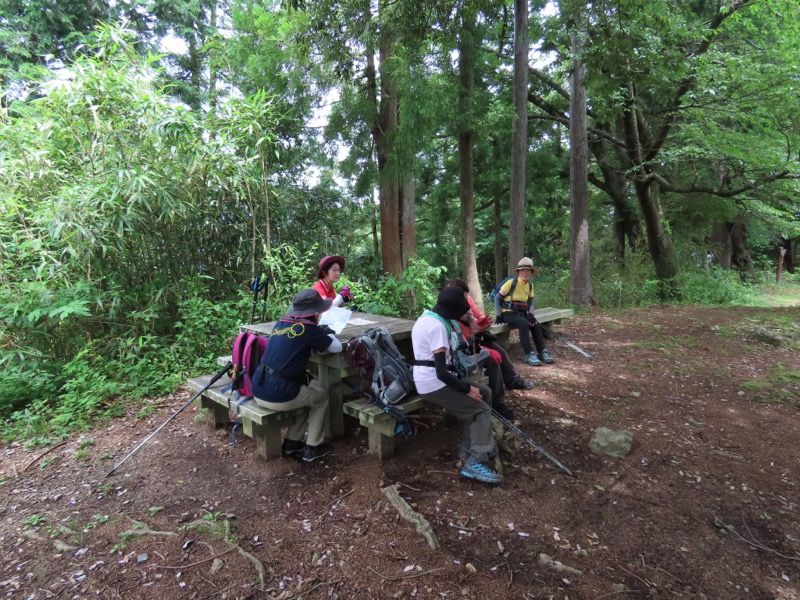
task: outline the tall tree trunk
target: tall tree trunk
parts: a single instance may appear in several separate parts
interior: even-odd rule
[[[260,152],[260,158],[262,173],[263,197],[264,205],[265,251],[268,256],[271,252],[271,241],[270,208],[270,202],[268,186],[268,172],[269,166],[265,156],[264,155],[265,150],[263,148]]]
[[[498,282],[505,278],[508,272],[506,263],[503,259],[503,255],[502,232],[503,228],[502,223],[502,208],[500,194],[494,196],[493,204],[494,210],[494,277],[494,281]]]
[[[209,80],[208,88],[209,108],[209,112],[215,114],[218,100],[216,87],[217,81],[217,72],[216,61],[210,56],[208,60]],[[211,0],[209,8],[209,23],[211,34],[217,36],[217,4],[216,0]]]
[[[398,278],[402,275],[403,267],[400,231],[400,190],[397,160],[394,141],[398,122],[398,105],[397,90],[389,66],[394,50],[394,43],[390,33],[382,30],[379,43],[381,95],[379,105],[377,124],[373,131],[378,157],[380,192],[381,237],[382,261],[384,270]]]
[[[376,206],[374,200],[371,198],[370,205],[370,216],[373,246],[373,253],[376,257],[380,255],[380,242],[378,232],[378,222]]]
[[[514,97],[516,117],[514,123],[512,138],[511,183],[509,215],[509,246],[508,265],[510,271],[524,254],[525,213],[527,140],[528,86],[528,0],[515,0]]]
[[[378,50],[379,54],[380,100],[377,96],[377,78],[375,64],[375,50],[370,39],[367,44],[365,77],[368,97],[372,105],[376,107],[376,117],[372,126],[372,135],[375,145],[379,178],[379,199],[381,230],[381,254],[383,270],[399,278],[403,273],[403,265],[401,239],[400,194],[396,155],[394,157],[394,141],[398,120],[398,106],[397,91],[389,67],[394,46],[392,36],[388,31],[382,30],[379,35]],[[365,8],[366,23],[372,20],[371,10],[368,3]]]
[[[743,279],[747,278],[754,279],[756,274],[752,259],[745,220],[738,217],[735,221],[722,223],[714,229],[710,238],[712,246],[713,262],[725,269],[735,269],[739,271]]]
[[[408,267],[409,259],[416,256],[415,213],[415,182],[413,172],[408,165],[401,192],[401,206],[402,264],[404,270]]]
[[[573,31],[571,41],[572,51],[572,67],[570,101],[570,179],[571,201],[570,224],[570,302],[577,306],[590,306],[594,304],[590,265],[588,214],[588,155],[586,91],[584,86],[585,70],[582,60],[583,41],[580,33]]]
[[[625,110],[623,124],[625,135],[627,158],[637,171],[634,177],[634,187],[645,224],[648,246],[659,284],[659,294],[661,298],[668,299],[678,293],[675,280],[678,273],[678,264],[671,238],[664,225],[660,199],[660,188],[653,175],[655,167],[644,163],[645,153],[641,143],[639,130],[646,131],[646,124],[640,123],[636,107],[636,96],[633,84],[628,86],[628,105]]]
[[[659,294],[665,299],[673,296],[677,291],[675,287],[675,279],[679,272],[677,260],[672,241],[664,225],[661,209],[659,187],[655,180],[642,181],[635,178],[634,184],[646,229],[648,246],[660,287]]]
[[[459,54],[458,64],[459,68],[459,135],[458,139],[459,167],[460,222],[462,250],[463,276],[471,295],[478,305],[482,307],[482,293],[477,270],[475,245],[476,241],[474,221],[474,183],[473,150],[474,134],[472,112],[472,106],[475,71],[475,12],[470,6],[462,10],[462,20],[458,46]]]
[[[613,205],[613,218],[612,231],[614,246],[614,255],[620,264],[624,264],[626,247],[635,250],[641,233],[641,228],[638,217],[628,197],[628,182],[624,169],[620,169],[610,162],[604,142],[596,140],[588,144],[590,148],[603,177],[602,182],[595,181],[599,188],[610,197]],[[625,163],[624,157],[618,157],[620,162]]]

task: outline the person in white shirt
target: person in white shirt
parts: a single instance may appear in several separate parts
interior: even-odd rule
[[[462,291],[454,286],[440,291],[437,303],[431,311],[425,311],[417,320],[412,330],[412,341],[414,356],[413,374],[417,391],[425,401],[441,407],[464,423],[465,435],[462,446],[465,462],[460,475],[491,484],[501,484],[504,478],[489,467],[489,460],[498,453],[491,425],[492,393],[488,386],[459,379],[452,370],[452,361],[450,357],[452,320],[459,320],[471,309]]]

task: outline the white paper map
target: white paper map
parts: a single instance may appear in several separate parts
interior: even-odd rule
[[[327,312],[323,313],[318,324],[329,326],[337,334],[341,333],[347,324],[352,312],[348,310],[337,307],[331,307]]]
[[[371,325],[376,323],[375,321],[371,321],[366,319],[360,318],[356,317],[358,318],[353,318],[348,322],[352,325],[360,326],[365,325]]]

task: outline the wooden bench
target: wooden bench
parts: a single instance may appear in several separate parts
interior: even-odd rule
[[[368,452],[375,455],[381,460],[391,457],[394,453],[395,429],[398,421],[379,406],[366,399],[357,399],[343,404],[344,413],[357,419],[361,425],[368,429]],[[415,393],[396,406],[408,415],[421,409],[426,405],[423,399]]]
[[[395,432],[398,421],[380,406],[363,397],[343,404],[344,413],[357,419],[361,425],[368,429],[368,452],[375,455],[381,460],[392,457],[394,453]],[[419,394],[413,394],[395,406],[401,410],[405,415],[409,415],[425,407],[434,406],[426,403]],[[467,381],[476,381],[488,386],[488,377],[481,376],[477,378],[471,378]]]
[[[534,310],[535,319],[540,323],[546,325],[549,323],[560,324],[562,319],[569,318],[574,316],[574,309],[562,309],[550,307]],[[493,325],[488,330],[497,337],[499,341],[506,342],[512,329],[510,325],[505,323]]]
[[[281,456],[281,428],[288,425],[287,421],[302,414],[305,410],[301,409],[286,411],[273,411],[260,406],[252,399],[238,406],[238,413],[241,418],[244,434],[254,439],[258,456],[267,461]],[[236,410],[233,400],[229,406],[230,392],[221,392],[229,382],[227,377],[223,377],[200,396],[196,402],[199,407],[207,409],[213,418],[215,427],[227,427],[230,423],[230,410]],[[213,376],[207,375],[188,380],[187,384],[189,388],[197,392],[203,389]]]

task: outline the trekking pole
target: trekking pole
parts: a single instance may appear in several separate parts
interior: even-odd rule
[[[253,292],[253,299],[251,320],[251,324],[255,322],[255,319],[257,307],[257,299],[260,288],[260,279],[257,275],[252,282],[251,289]]]
[[[132,456],[148,441],[192,403],[197,398],[209,388],[227,372],[234,365],[230,361],[226,366],[213,376],[207,385],[196,394],[171,416],[167,420],[140,443],[130,452],[115,466],[106,474],[106,478],[110,476],[124,463]]]
[[[559,334],[553,331],[544,325],[540,323],[540,325],[544,331],[556,339],[562,342],[568,346],[584,356],[590,360],[593,360],[593,356],[582,349]]]
[[[571,476],[575,477],[574,473],[548,452],[544,448],[534,441],[532,437],[520,429],[510,421],[504,417],[493,408],[492,409],[492,414],[511,431],[530,445],[546,458],[562,470]]]
[[[263,323],[267,321],[267,300],[269,288],[268,286],[271,278],[269,276],[265,276],[264,280],[259,286],[263,291],[262,299],[262,303],[261,322]]]

